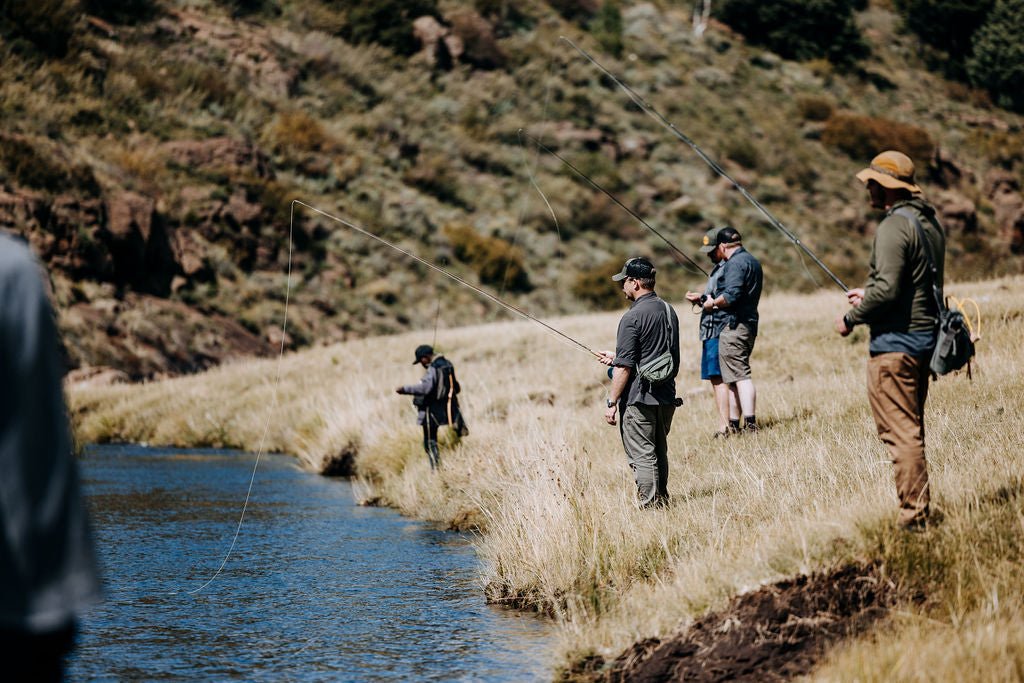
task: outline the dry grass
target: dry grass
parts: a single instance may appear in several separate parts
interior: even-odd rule
[[[924,539],[892,543],[895,496],[887,456],[875,437],[863,386],[866,330],[844,341],[831,332],[831,320],[845,305],[840,292],[769,296],[762,304],[762,328],[754,358],[762,433],[721,442],[710,439],[715,423],[710,395],[697,378],[696,341],[686,344],[679,390],[688,395],[670,433],[670,509],[643,513],[632,506],[632,483],[616,430],[603,424],[601,405],[607,387],[602,367],[584,353],[528,323],[502,323],[439,331],[438,343],[457,365],[471,436],[441,453],[445,469],[431,476],[407,398],[394,395],[393,387],[419,378],[408,357],[426,335],[414,334],[358,341],[284,357],[277,403],[273,401],[277,361],[240,363],[198,376],[139,386],[76,390],[70,395],[81,440],[121,439],[184,445],[231,445],[254,450],[266,428],[266,448],[294,453],[312,468],[341,449],[356,448],[367,494],[417,517],[482,529],[478,542],[489,597],[536,607],[557,615],[566,659],[594,653],[613,657],[640,637],[672,633],[702,611],[757,585],[859,556],[881,557],[904,573],[908,586],[934,596],[884,625],[884,630],[837,653],[822,672],[823,678],[881,680],[900,670],[904,679],[1000,679],[1003,673],[983,673],[977,662],[999,657],[1000,672],[1019,671],[1024,637],[1020,581],[1001,559],[1008,551],[1001,534],[1020,534],[1023,499],[996,495],[1024,480],[1017,420],[1024,385],[1018,341],[1024,306],[1020,278],[946,287],[949,294],[975,296],[985,311],[985,330],[974,381],[947,377],[933,384],[927,420],[930,466],[937,507],[946,512],[947,522]],[[618,312],[551,321],[594,349],[612,346]],[[680,306],[685,339],[696,340],[696,317]],[[993,528],[993,541],[978,545],[972,529]],[[951,575],[927,569],[948,559]]]

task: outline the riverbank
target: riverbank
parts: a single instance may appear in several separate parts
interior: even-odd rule
[[[901,671],[936,679],[986,677],[995,663],[1024,664],[1024,581],[1014,569],[1024,559],[1018,518],[1024,518],[1018,406],[1024,393],[1020,343],[1024,280],[1018,278],[950,286],[946,293],[977,298],[986,316],[975,377],[944,377],[932,386],[927,417],[932,484],[944,524],[920,536],[904,537],[893,530],[895,500],[887,456],[874,435],[863,386],[866,330],[840,340],[830,327],[844,300],[839,292],[768,296],[762,304],[762,326],[753,361],[759,396],[760,434],[713,441],[714,411],[710,394],[697,378],[696,343],[685,347],[679,389],[688,398],[669,434],[672,507],[645,513],[632,507],[632,482],[616,431],[600,419],[607,380],[595,359],[530,323],[508,322],[439,331],[437,344],[457,365],[471,436],[441,452],[445,469],[431,476],[406,397],[395,396],[393,387],[418,380],[421,369],[409,366],[413,347],[431,339],[423,333],[362,340],[267,360],[232,364],[200,375],[144,385],[71,390],[70,401],[80,441],[121,440],[183,446],[222,446],[293,453],[311,469],[328,470],[353,454],[367,496],[416,517],[482,531],[478,543],[488,599],[549,612],[559,623],[561,650],[578,675],[608,675],[616,658],[639,641],[682,634],[697,618],[730,608],[730,599],[776,581],[859,563],[880,566],[878,578],[894,585],[893,601],[863,634],[816,656],[810,668],[826,678],[882,678]],[[619,312],[548,321],[594,349],[612,347]],[[680,305],[684,339],[696,339],[696,318]]]

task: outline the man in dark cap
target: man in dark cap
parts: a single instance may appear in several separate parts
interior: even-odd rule
[[[756,391],[752,379],[750,359],[758,331],[758,306],[763,286],[763,273],[760,263],[743,247],[741,236],[735,228],[725,226],[709,230],[704,238],[700,251],[719,257],[724,263],[719,280],[717,296],[705,298],[702,308],[706,312],[724,311],[724,324],[719,335],[719,357],[722,381],[728,385],[740,407],[744,422],[742,427],[743,431],[756,431]]]
[[[945,235],[933,207],[922,198],[922,190],[914,181],[914,165],[909,156],[891,149],[878,155],[855,177],[866,185],[871,206],[886,213],[875,232],[866,287],[848,290],[847,297],[853,308],[835,319],[836,332],[846,337],[858,323],[870,326],[867,392],[877,431],[892,457],[899,504],[898,524],[907,530],[921,529],[928,521],[930,497],[924,438],[924,411],[929,379],[929,362],[936,343],[939,310],[932,286],[943,287]],[[929,263],[933,261],[937,272],[934,282]]]
[[[641,508],[663,507],[668,503],[669,496],[667,488],[668,473],[667,440],[677,402],[674,382],[679,366],[679,324],[675,310],[655,293],[656,269],[647,258],[637,257],[626,261],[621,272],[612,277],[614,281],[621,282],[624,295],[631,302],[618,327],[615,352],[603,351],[599,361],[612,367],[612,379],[604,417],[608,424],[615,425],[620,415],[620,433],[629,465],[634,473]]]
[[[440,464],[438,441],[438,433],[440,425],[449,425],[459,438],[469,433],[459,408],[457,395],[460,391],[460,386],[456,378],[453,364],[440,354],[435,356],[434,349],[429,345],[420,345],[415,350],[414,364],[421,364],[427,371],[419,384],[399,386],[395,391],[399,394],[414,396],[413,402],[418,410],[418,423],[423,429],[423,442],[432,470],[436,470]]]

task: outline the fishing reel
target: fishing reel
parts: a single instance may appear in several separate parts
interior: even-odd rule
[[[697,302],[692,302],[691,307],[691,312],[695,314],[699,314],[703,311],[703,307],[706,301],[710,298],[708,294],[702,294]]]

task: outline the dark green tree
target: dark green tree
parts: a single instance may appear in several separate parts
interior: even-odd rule
[[[1024,0],[998,0],[986,21],[976,32],[973,42],[973,53],[967,62],[967,70],[972,84],[987,89],[996,103],[1006,108],[1024,113],[1024,24]]]
[[[965,62],[971,52],[973,34],[984,22],[996,0],[895,0],[895,5],[907,30],[911,31],[924,43],[941,52],[933,61],[935,66],[951,77],[961,79],[965,77]]]
[[[623,23],[619,0],[605,0],[589,25],[590,30],[604,51],[617,57],[621,55],[623,48]]]
[[[838,65],[848,65],[867,55],[867,47],[854,21],[854,11],[863,4],[858,0],[726,0],[718,4],[715,14],[725,23],[746,37],[749,42],[766,47],[785,58],[804,60],[823,57]]]
[[[374,0],[370,2],[363,0],[336,0],[335,4],[346,11],[347,21],[341,32],[342,37],[351,42],[358,43],[376,43],[389,48],[399,55],[410,55],[416,52],[419,47],[413,34],[412,22],[421,16],[430,15],[440,19],[436,0]]]

